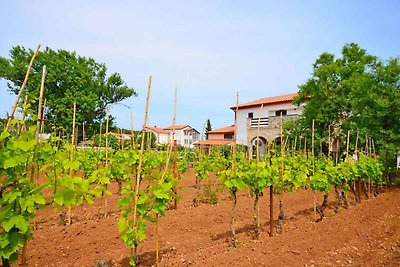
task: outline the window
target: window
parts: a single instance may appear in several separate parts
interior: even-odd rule
[[[252,113],[248,113],[248,118],[252,119],[253,117],[253,113],[251,112]]]
[[[287,110],[279,110],[275,112],[275,116],[282,116],[280,115],[285,116],[287,115]]]
[[[233,139],[233,134],[224,134],[224,139],[234,140]]]

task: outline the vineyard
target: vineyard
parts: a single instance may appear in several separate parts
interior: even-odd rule
[[[177,147],[176,142],[172,142],[163,150],[153,147],[144,130],[137,137],[131,132],[131,140],[111,143],[108,115],[103,129],[99,129],[97,146],[77,147],[75,128],[77,108],[74,102],[72,135],[64,135],[65,131],[55,127],[48,140],[40,139],[44,122],[41,118],[42,102],[40,98],[36,116],[28,104],[22,104],[22,119],[13,118],[18,100],[0,137],[0,253],[3,267],[11,264],[48,266],[171,265],[325,265],[333,260],[335,265],[361,265],[375,257],[375,265],[394,265],[400,254],[399,232],[396,226],[399,220],[399,190],[389,184],[383,161],[375,151],[373,140],[365,138],[365,149],[360,147],[361,139],[356,135],[355,143],[351,143],[350,132],[340,138],[347,141],[336,150],[331,149],[331,132],[325,143],[320,138],[320,148],[315,147],[314,122],[309,130],[311,138],[302,142],[284,135],[282,122],[280,142],[269,144],[264,155],[244,146],[216,147],[207,153],[200,149],[190,150]],[[151,77],[149,83],[143,129],[146,129],[151,82]],[[382,246],[387,256],[379,258],[380,250],[375,246]],[[386,236],[380,244],[377,233]],[[354,234],[362,237],[352,240]],[[360,255],[355,260],[354,253]]]
[[[52,222],[72,227],[74,221],[71,210],[79,210],[78,206],[93,204],[98,206],[97,214],[93,215],[100,220],[113,216],[118,219],[117,228],[125,245],[132,250],[130,265],[140,264],[139,245],[146,240],[149,225],[156,227],[156,246],[154,250],[158,263],[160,255],[159,239],[163,240],[163,233],[158,228],[159,221],[165,216],[173,216],[173,210],[179,207],[179,192],[186,190],[183,186],[182,177],[189,168],[189,163],[193,165],[195,176],[190,186],[196,187],[192,202],[193,210],[201,203],[217,204],[224,189],[228,192],[232,207],[230,213],[230,232],[226,234],[227,246],[240,247],[238,232],[247,231],[256,241],[262,233],[262,225],[267,223],[269,227],[268,234],[272,236],[284,232],[287,216],[285,200],[292,191],[310,192],[309,208],[316,222],[323,221],[330,200],[335,212],[349,207],[350,198],[356,204],[363,198],[367,199],[372,198],[387,189],[382,177],[383,166],[375,155],[362,155],[355,161],[348,157],[336,162],[323,154],[315,157],[307,151],[287,150],[282,146],[271,147],[263,159],[249,159],[239,147],[237,153],[222,149],[214,149],[208,156],[200,151],[175,150],[175,158],[171,146],[167,151],[147,150],[140,149],[134,144],[126,143],[124,147],[100,149],[77,149],[63,138],[57,137],[45,142],[37,142],[35,135],[37,126],[30,126],[24,131],[12,133],[3,132],[1,136],[2,147],[0,156],[2,184],[1,191],[1,238],[3,266],[20,258],[22,262],[26,261],[26,245],[41,224],[35,217],[38,210],[52,206],[59,218]],[[253,220],[253,225],[244,230],[235,228],[238,223],[237,204],[242,197],[251,202],[252,212],[248,214]],[[270,220],[266,222],[260,219],[260,199],[267,191],[271,192],[268,206],[273,207],[273,201],[279,201],[278,209],[270,209]],[[25,122],[14,120],[11,125],[21,124],[20,129]],[[117,188],[113,193],[109,190],[112,185]],[[107,134],[103,138],[107,141]],[[317,198],[322,201],[317,203]]]

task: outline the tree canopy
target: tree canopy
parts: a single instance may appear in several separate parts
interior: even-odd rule
[[[361,142],[366,135],[374,140],[376,148],[392,157],[400,150],[400,69],[399,58],[391,58],[387,61],[383,61],[376,57],[368,54],[366,50],[354,43],[343,46],[341,57],[337,58],[332,54],[323,52],[314,63],[312,77],[299,87],[299,95],[294,102],[298,104],[306,103],[303,114],[299,121],[290,124],[287,130],[299,132],[312,125],[312,120],[315,120],[316,136],[327,136],[328,127],[332,126],[344,133],[351,130],[353,139],[355,138],[355,132],[359,132]]]
[[[89,127],[98,124],[104,120],[106,115],[106,107],[111,104],[117,103],[129,97],[137,95],[136,91],[126,85],[120,74],[116,73],[107,76],[107,69],[105,65],[97,62],[92,58],[83,57],[78,55],[74,52],[70,52],[62,49],[56,51],[47,47],[44,51],[38,54],[35,61],[26,87],[25,92],[29,97],[29,101],[33,108],[32,112],[36,114],[42,69],[46,64],[47,72],[45,83],[44,99],[47,99],[46,111],[45,115],[49,125],[62,126],[68,130],[72,128],[73,103],[77,102],[77,113],[76,117],[77,125],[81,125],[84,123]],[[24,79],[33,51],[20,46],[15,46],[10,51],[10,59],[0,57],[0,78],[7,80],[7,84],[10,91],[17,94]]]

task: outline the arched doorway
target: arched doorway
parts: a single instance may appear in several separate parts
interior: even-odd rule
[[[267,141],[264,137],[260,136],[252,139],[251,143],[252,149],[252,157],[255,158],[257,157],[257,146],[260,159],[264,159],[267,150],[266,145],[267,147]]]

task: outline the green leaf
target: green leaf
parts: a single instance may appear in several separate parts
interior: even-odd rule
[[[15,157],[13,158],[9,158],[5,160],[4,159],[3,168],[5,169],[12,168],[16,167],[19,163],[18,159]]]
[[[128,206],[130,203],[130,198],[128,197],[124,197],[120,198],[120,199],[118,203],[118,208],[122,208]]]
[[[18,228],[22,233],[24,233],[28,230],[29,226],[29,224],[22,215],[16,215],[18,216],[13,216],[9,221],[5,222],[2,223],[2,226],[6,232],[9,232],[14,226]]]
[[[0,141],[4,140],[5,139],[10,136],[10,133],[9,132],[5,132],[3,131],[0,135]]]

